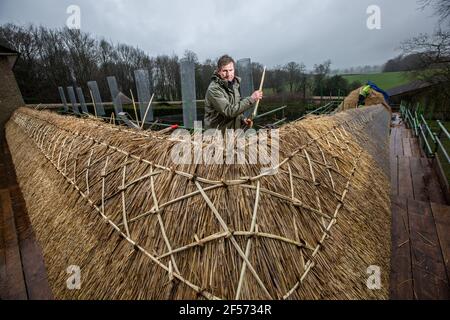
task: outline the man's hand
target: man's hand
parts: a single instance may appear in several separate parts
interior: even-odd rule
[[[263,91],[259,90],[258,90],[252,93],[254,94],[250,95],[252,96],[250,97],[256,101],[261,100],[263,97]]]
[[[249,118],[246,118],[243,120],[246,125],[250,128],[254,127],[253,126],[253,120]]]

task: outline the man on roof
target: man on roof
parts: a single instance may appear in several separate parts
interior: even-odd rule
[[[365,101],[368,96],[372,93],[372,89],[371,85],[368,84],[360,88],[359,95],[358,103],[357,107],[361,107],[365,105]]]
[[[219,129],[223,131],[226,129],[238,129],[248,127],[252,127],[253,123],[251,119],[245,117],[243,113],[247,110],[253,107],[255,103],[263,97],[263,92],[258,90],[248,97],[241,98],[239,87],[241,79],[235,75],[235,63],[232,57],[225,55],[219,58],[217,65],[217,69],[212,77],[211,81],[206,93],[205,100],[205,110],[204,123],[206,129]]]

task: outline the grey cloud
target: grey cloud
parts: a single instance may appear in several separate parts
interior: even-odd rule
[[[163,1],[117,0],[104,1],[74,0],[52,1],[0,0],[0,24],[11,22],[21,24],[33,23],[53,27],[64,27],[67,18],[66,9],[71,3],[81,7],[81,26],[83,31],[117,42],[138,46],[152,56],[159,54],[182,54],[187,49],[196,52],[201,60],[216,57],[226,52],[238,58],[245,57],[272,66],[292,61],[303,62],[309,67],[331,58],[334,68],[371,64],[380,64],[399,53],[398,48],[401,41],[423,32],[432,32],[438,20],[428,11],[419,11],[417,2],[413,0],[390,1],[386,0],[325,0],[319,1],[281,0],[277,1],[263,0],[240,1],[186,0]],[[381,30],[368,30],[366,26],[366,8],[373,3],[381,8]]]

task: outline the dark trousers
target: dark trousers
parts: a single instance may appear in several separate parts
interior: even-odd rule
[[[359,107],[361,105],[365,105],[365,101],[366,97],[360,94],[358,99],[358,103],[357,107]]]

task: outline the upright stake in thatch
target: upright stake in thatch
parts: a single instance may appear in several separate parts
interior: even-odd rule
[[[154,92],[151,97],[145,112],[144,116],[142,120],[141,127],[141,129],[143,129],[146,119],[148,111],[151,105],[152,101],[154,97]]]

